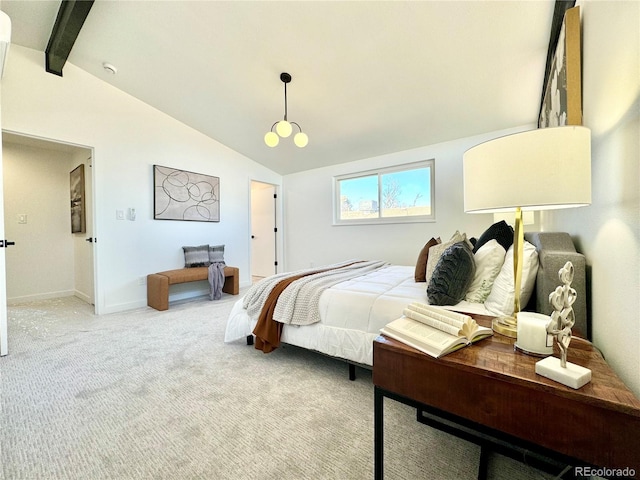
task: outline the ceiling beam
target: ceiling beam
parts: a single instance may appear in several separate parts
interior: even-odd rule
[[[45,53],[46,72],[62,76],[62,70],[84,23],[95,0],[62,0],[57,16]]]

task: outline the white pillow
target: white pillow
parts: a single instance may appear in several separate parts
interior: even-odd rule
[[[446,242],[435,245],[430,248],[426,267],[425,278],[428,286],[436,266],[442,255],[449,246],[462,241],[468,241],[465,233],[461,233],[457,230],[450,239]],[[472,250],[473,246],[469,243]]]
[[[489,294],[484,304],[486,309],[494,315],[512,315],[514,312],[514,294],[513,249],[513,244],[506,253],[505,260]],[[531,297],[535,284],[536,276],[538,268],[538,253],[534,245],[525,241],[523,247],[523,259],[520,298],[521,307],[524,308]]]
[[[498,275],[505,260],[506,251],[494,238],[483,245],[474,255],[476,270],[473,280],[466,295],[465,299],[470,302],[479,303],[484,303],[490,293],[495,280]]]

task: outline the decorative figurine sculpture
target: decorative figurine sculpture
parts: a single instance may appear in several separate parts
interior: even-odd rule
[[[574,274],[574,268],[571,262],[567,262],[559,272],[559,278],[563,285],[557,287],[549,296],[549,301],[554,310],[551,316],[551,321],[547,326],[547,332],[555,337],[559,347],[561,355],[561,364],[562,368],[566,368],[567,350],[572,338],[571,329],[575,323],[575,316],[572,306],[577,297],[576,291],[569,286],[573,280]]]
[[[576,321],[572,306],[577,298],[576,290],[570,287],[574,274],[574,268],[571,262],[567,262],[559,271],[559,278],[562,283],[549,295],[549,301],[554,310],[546,329],[547,333],[554,336],[560,350],[560,360],[556,357],[548,357],[536,363],[535,369],[536,373],[573,388],[578,389],[590,381],[592,370],[567,362],[567,352],[572,336],[571,329]]]

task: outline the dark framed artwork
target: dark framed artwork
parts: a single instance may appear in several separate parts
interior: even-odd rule
[[[219,177],[196,173],[157,165],[153,165],[154,187],[154,219],[161,220],[180,220],[187,221],[220,222],[220,206],[219,199],[220,181]]]
[[[71,216],[71,233],[86,233],[85,199],[85,187],[84,164],[81,164],[70,172],[70,194]]]
[[[545,89],[538,121],[539,128],[573,125],[582,125],[581,72],[580,7],[573,7],[566,11],[548,76],[545,80]]]

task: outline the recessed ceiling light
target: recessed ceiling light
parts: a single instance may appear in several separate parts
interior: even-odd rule
[[[117,69],[114,65],[105,62],[105,63],[102,64],[105,71],[110,74],[114,75],[117,73]]]

